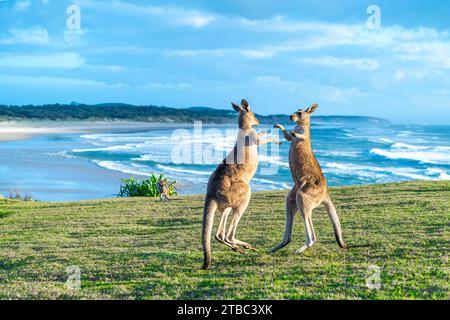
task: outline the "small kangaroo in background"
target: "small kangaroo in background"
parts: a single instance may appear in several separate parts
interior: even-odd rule
[[[167,179],[161,179],[157,184],[157,188],[160,194],[160,200],[163,201],[168,201],[172,199],[169,196],[170,191],[169,184]]]
[[[300,211],[304,220],[306,231],[306,244],[295,252],[297,254],[301,253],[312,246],[316,241],[316,237],[313,226],[312,217],[312,211],[321,204],[324,204],[333,225],[335,235],[338,245],[344,249],[348,249],[343,239],[340,222],[335,208],[332,202],[328,188],[326,179],[316,158],[312,149],[310,137],[310,115],[318,108],[318,104],[314,104],[305,111],[299,110],[289,118],[297,124],[293,131],[287,132],[282,125],[277,124],[273,127],[281,129],[285,140],[291,141],[291,145],[289,155],[289,160],[291,172],[295,185],[288,194],[286,200],[286,222],[284,236],[282,242],[271,250],[272,253],[288,245],[291,241],[294,219],[296,213]]]
[[[261,139],[266,133],[258,135],[252,126],[259,126],[259,121],[251,110],[247,101],[243,99],[240,105],[232,103],[234,110],[239,113],[238,123],[239,129],[238,139],[234,148],[212,174],[208,182],[204,210],[202,232],[202,238],[204,257],[203,269],[207,269],[211,262],[211,236],[215,211],[218,210],[222,213],[216,236],[216,240],[228,246],[235,251],[241,253],[245,253],[245,249],[256,250],[251,244],[235,239],[236,229],[239,222],[249,203],[251,195],[251,190],[249,184],[256,172],[258,167],[258,145],[269,143],[280,143],[271,139],[263,141]],[[227,233],[226,228],[227,219],[231,211],[233,211],[232,219]]]

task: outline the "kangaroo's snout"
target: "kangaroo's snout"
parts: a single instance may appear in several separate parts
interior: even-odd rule
[[[297,114],[293,114],[290,116],[290,120],[295,122],[299,121],[297,120],[299,119]]]

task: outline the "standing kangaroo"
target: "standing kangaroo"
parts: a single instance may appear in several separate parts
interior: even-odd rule
[[[253,246],[247,243],[236,239],[235,236],[237,226],[248,205],[251,195],[251,190],[249,184],[256,172],[258,167],[258,145],[264,144],[272,142],[280,143],[271,139],[260,141],[265,134],[258,135],[252,126],[259,126],[259,121],[251,110],[247,101],[242,99],[241,105],[232,103],[234,110],[239,113],[238,123],[239,127],[239,132],[237,142],[234,148],[212,174],[208,183],[204,209],[202,232],[202,237],[204,257],[203,269],[207,269],[211,262],[211,235],[215,211],[218,210],[222,213],[216,236],[216,240],[228,246],[235,251],[241,253],[245,253],[245,249],[256,250]],[[233,211],[232,219],[227,234],[226,229],[227,219],[231,211]]]
[[[171,200],[170,195],[169,197],[170,191],[170,189],[169,184],[167,179],[161,179],[157,184],[157,190],[159,191],[160,195],[160,200],[163,201],[167,201]]]
[[[343,239],[340,222],[335,208],[332,202],[325,177],[311,147],[310,134],[310,115],[319,107],[316,103],[305,111],[299,110],[289,118],[297,124],[293,131],[287,132],[282,125],[277,124],[273,127],[281,129],[285,139],[291,141],[291,145],[289,155],[289,160],[291,172],[295,185],[288,194],[286,200],[286,222],[284,236],[282,242],[271,250],[272,253],[284,247],[290,243],[291,239],[295,214],[300,211],[304,220],[306,231],[306,244],[295,252],[297,254],[302,253],[316,242],[316,237],[313,226],[312,217],[312,211],[321,204],[324,204],[333,225],[335,235],[338,245],[344,249],[348,249]]]

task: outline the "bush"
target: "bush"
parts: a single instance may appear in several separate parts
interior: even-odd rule
[[[164,180],[164,175],[162,174],[158,176],[153,173],[149,179],[144,181],[136,180],[132,177],[129,179],[123,179],[121,182],[120,191],[117,197],[159,197],[160,195],[158,190],[157,185],[160,180]],[[169,196],[179,195],[176,191],[176,181],[174,181],[169,183]]]
[[[25,201],[33,201],[33,198],[31,194],[22,194],[18,191],[10,191],[7,198],[16,200]],[[0,199],[4,198],[2,197],[4,196],[0,196]]]

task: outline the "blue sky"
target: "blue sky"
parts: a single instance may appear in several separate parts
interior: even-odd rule
[[[257,0],[109,1],[87,0],[72,1],[58,0],[0,0],[0,104],[35,104],[78,101],[86,103],[119,102],[179,107],[202,106],[229,108],[229,102],[247,98],[257,113],[292,113],[296,108],[316,102],[320,105],[318,114],[366,115],[382,117],[401,123],[450,124],[450,6],[447,1],[367,1]],[[67,7],[75,3],[81,8],[81,30],[69,30],[66,25]],[[372,3],[381,8],[381,29],[369,30],[366,23],[369,16],[366,11]]]

